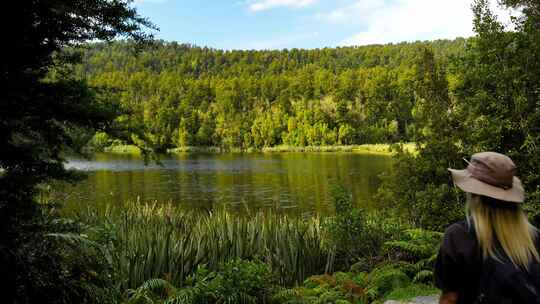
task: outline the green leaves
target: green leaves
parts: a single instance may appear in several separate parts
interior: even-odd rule
[[[307,276],[324,271],[327,261],[327,251],[324,245],[324,237],[319,219],[315,218],[304,220],[273,214],[256,213],[250,216],[238,216],[223,210],[210,213],[188,211],[168,205],[155,204],[142,206],[134,202],[105,211],[89,210],[80,214],[82,221],[100,225],[113,225],[111,241],[107,243],[107,251],[117,271],[123,279],[121,288],[133,288],[139,286],[148,279],[167,277],[172,283],[182,286],[195,271],[201,275],[205,269],[215,271],[220,263],[241,259],[262,259],[278,277],[281,284],[290,284],[304,280]]]
[[[115,122],[147,142],[148,147],[163,151],[176,147],[199,146],[212,146],[224,149],[258,149],[284,144],[293,146],[380,143],[414,140],[414,120],[410,112],[415,102],[412,70],[416,59],[426,45],[432,45],[437,56],[444,57],[463,50],[464,39],[453,41],[438,41],[430,43],[405,43],[396,45],[314,50],[274,51],[236,51],[226,52],[173,43],[153,42],[136,55],[132,41],[118,41],[108,44],[91,44],[83,55],[84,63],[76,67],[80,77],[88,80],[92,85],[118,89],[117,94],[111,94],[111,100],[118,100],[129,114]]]
[[[272,279],[269,271],[265,264],[255,261],[233,260],[228,262],[220,263],[215,271],[209,271],[203,267],[199,267],[195,273],[187,281],[188,285],[181,288],[176,288],[166,281],[161,279],[152,279],[145,282],[138,288],[129,292],[128,304],[142,304],[159,303],[172,304],[177,303],[190,304],[233,303],[246,304],[263,303],[269,299],[272,283]]]

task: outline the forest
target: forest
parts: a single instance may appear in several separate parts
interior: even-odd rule
[[[87,80],[91,86],[118,90],[113,99],[127,113],[117,118],[118,128],[130,130],[129,135],[133,141],[157,151],[181,147],[198,146],[247,149],[256,149],[284,145],[296,147],[406,142],[415,140],[418,131],[415,122],[417,71],[424,49],[432,50],[437,61],[446,62],[464,51],[468,42],[460,38],[453,40],[307,50],[296,49],[276,51],[225,51],[161,41],[153,41],[142,46],[128,41],[89,44],[84,49],[82,63],[74,68],[76,75]],[[110,144],[112,139],[106,134],[98,133],[91,142],[94,147],[101,148]]]
[[[480,151],[495,151],[509,155],[515,163],[527,197],[522,207],[532,225],[540,226],[540,2],[531,0],[499,0],[504,9],[520,10],[509,28],[496,19],[487,0],[475,0],[472,7],[474,36],[466,39],[307,50],[255,51],[224,51],[156,40],[144,30],[157,27],[123,1],[93,0],[55,1],[13,1],[12,20],[0,74],[5,89],[0,92],[0,236],[0,265],[5,279],[1,295],[5,303],[205,303],[347,304],[382,303],[386,300],[407,300],[416,295],[436,295],[441,291],[434,287],[434,265],[444,229],[465,217],[465,194],[454,187],[446,168],[464,168],[463,160]],[[394,143],[393,168],[384,174],[375,198],[376,212],[370,212],[353,204],[349,191],[338,183],[330,188],[334,213],[324,217],[294,217],[270,212],[241,215],[224,210],[190,211],[165,202],[143,203],[132,200],[103,209],[94,208],[91,202],[74,214],[63,214],[61,203],[44,196],[58,181],[76,182],[85,176],[65,168],[67,153],[81,152],[88,145],[97,150],[120,144],[134,144],[153,156],[173,148],[197,146],[247,150],[283,145],[298,146],[346,145],[367,143]],[[414,153],[403,148],[403,142],[414,142]]]

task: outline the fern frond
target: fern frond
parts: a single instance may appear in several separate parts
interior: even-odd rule
[[[91,240],[85,235],[84,234],[70,233],[49,233],[44,235],[47,237],[53,238],[60,241],[63,241],[71,245],[80,245],[78,244],[86,245],[92,247],[99,247],[99,245]]]
[[[419,272],[418,272],[413,279],[413,282],[418,283],[424,283],[432,281],[434,273],[430,270],[423,270]]]
[[[156,278],[145,281],[139,288],[136,289],[139,291],[152,291],[150,292],[162,291],[168,288],[172,288],[171,284],[165,280],[157,278]]]

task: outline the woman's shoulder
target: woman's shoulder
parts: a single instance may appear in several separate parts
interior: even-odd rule
[[[474,227],[473,223],[467,220],[463,220],[452,224],[445,229],[445,238],[448,237],[452,237],[459,236],[457,237],[466,236],[473,236],[475,235],[474,231]]]
[[[472,256],[476,255],[477,247],[477,241],[473,223],[466,220],[462,220],[464,221],[457,222],[447,227],[445,231],[441,248],[446,251],[457,254],[458,253]]]

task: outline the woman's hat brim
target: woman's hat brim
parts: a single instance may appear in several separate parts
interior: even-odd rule
[[[470,172],[466,170],[449,169],[447,169],[451,172],[454,183],[462,190],[466,192],[482,195],[505,201],[520,203],[524,201],[524,190],[521,182],[518,177],[513,176],[513,184],[511,188],[507,189],[494,186],[483,182],[471,176]]]

